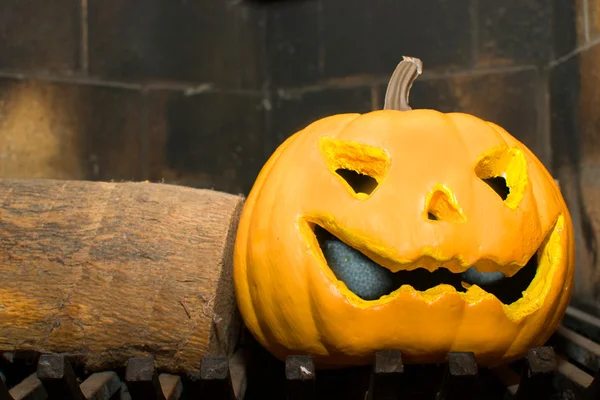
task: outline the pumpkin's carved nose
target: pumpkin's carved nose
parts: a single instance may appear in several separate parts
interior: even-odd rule
[[[466,221],[466,219],[460,206],[457,202],[455,197],[451,189],[445,185],[438,184],[432,189],[427,198],[424,213],[425,218],[430,221],[442,221],[458,223]]]

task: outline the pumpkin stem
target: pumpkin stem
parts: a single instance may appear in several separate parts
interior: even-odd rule
[[[384,110],[392,110],[409,111],[411,108],[408,103],[409,92],[415,80],[422,72],[422,63],[420,59],[411,57],[404,56],[402,60],[398,65],[392,75],[388,84],[385,97]]]

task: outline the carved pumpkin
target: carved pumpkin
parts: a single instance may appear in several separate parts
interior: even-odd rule
[[[248,198],[239,225],[234,262],[234,280],[239,310],[249,330],[268,351],[282,359],[289,354],[311,354],[320,368],[370,363],[375,350],[400,349],[406,363],[442,362],[450,351],[473,351],[480,365],[491,366],[520,357],[528,348],[544,344],[560,322],[570,298],[573,283],[574,249],[571,218],[555,181],[534,154],[501,127],[467,114],[412,109],[407,105],[409,88],[422,69],[419,59],[406,58],[397,67],[387,88],[385,109],[364,114],[333,115],[317,121],[285,140],[262,169]]]

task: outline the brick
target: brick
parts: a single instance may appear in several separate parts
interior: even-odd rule
[[[590,165],[600,166],[600,116],[598,112],[600,105],[600,44],[579,53],[578,57],[574,57],[555,68],[553,78],[557,81],[555,85],[557,100],[557,109],[563,110],[569,109],[570,113],[564,116],[573,119],[573,126],[566,125],[563,129],[576,128],[565,132],[572,138],[574,132],[579,132],[580,140],[586,146],[579,146],[577,142],[575,144],[577,151],[581,151],[582,163]],[[564,96],[564,91],[570,96]]]
[[[234,6],[232,2],[217,0],[197,1],[135,0],[124,2],[117,0],[89,0],[89,39],[90,71],[92,75],[110,79],[134,81],[158,81],[208,83],[220,88],[247,89],[256,89],[262,86],[264,79],[264,12],[242,3]]]
[[[538,110],[538,92],[540,79],[536,70],[530,69],[513,72],[503,72],[484,74],[463,74],[442,78],[417,80],[412,88],[410,96],[410,103],[413,108],[430,108],[445,112],[464,112],[498,124],[529,147],[547,166],[550,162],[548,137],[544,133],[540,126],[538,113],[545,110]]]
[[[554,0],[553,17],[553,25],[552,23],[553,35],[554,59],[560,58],[573,51],[579,46],[584,44],[585,40],[584,11],[583,9],[585,0],[576,0],[572,1]]]
[[[207,92],[191,96],[177,92],[159,91],[149,94],[149,141],[150,179],[199,188],[210,188],[236,194],[247,194],[265,160],[264,154],[265,148],[265,111],[260,96]]]
[[[80,133],[82,137],[83,161],[88,179],[99,180],[127,180],[136,181],[144,179],[143,165],[145,161],[142,151],[142,139],[145,134],[143,120],[144,116],[141,94],[137,91],[113,88],[91,87],[80,88],[81,96],[81,101],[76,114],[80,120]]]
[[[80,67],[80,44],[81,30],[80,1],[74,0],[58,0],[54,1],[38,0],[7,0],[2,3],[0,15],[0,69],[15,70],[19,71],[68,72],[77,71]]]
[[[421,58],[425,66],[428,70],[464,67],[472,64],[472,35],[470,9],[471,0],[442,0],[422,1],[418,0],[396,1],[391,0],[374,2],[368,4],[361,0],[323,1],[322,15],[323,77],[328,78],[359,74],[390,74],[401,59],[403,55]],[[306,29],[315,29],[311,25]]]
[[[506,64],[524,64],[533,62],[542,63],[549,61],[552,55],[552,3],[546,0],[506,0],[493,6],[486,6],[483,2],[479,2],[478,13],[478,25],[479,29],[478,42],[478,66],[496,66]]]
[[[0,79],[0,177],[105,180],[141,180],[141,157],[140,148],[141,128],[141,98],[138,92],[119,89],[65,84],[55,84],[36,81],[21,81]]]
[[[600,237],[600,204],[597,202],[600,195],[600,165],[596,164],[585,164],[581,166],[581,190],[582,204],[576,206],[581,206],[583,210],[582,214],[589,219],[589,229],[586,236],[589,242],[596,242],[598,237]],[[595,270],[600,266],[597,260],[593,270]],[[599,280],[596,277],[595,281]]]
[[[600,33],[600,0],[587,0],[588,6],[588,20],[590,35],[591,39],[597,38]],[[579,0],[584,1],[586,0]]]
[[[593,121],[594,108],[587,108],[585,104],[581,103],[580,92],[580,80],[579,73],[580,69],[578,57],[573,57],[550,70],[550,96],[551,134],[553,153],[553,167],[554,171],[564,166],[574,169],[580,162],[580,144],[581,136],[585,137],[586,143],[584,151],[592,158],[600,152],[600,141],[594,140],[593,127],[589,125],[580,127],[579,114],[587,116],[588,121]],[[586,78],[592,89],[596,79],[588,73]],[[593,101],[594,93],[588,92],[588,99]],[[586,131],[589,133],[579,133]]]
[[[574,6],[575,10],[576,28],[576,33],[577,41],[578,45],[582,45],[587,39],[587,35],[586,28],[588,16],[588,4],[593,2],[597,0],[575,0],[573,5],[573,2],[568,2],[566,3]],[[555,4],[562,7],[563,3],[559,0],[555,0]],[[557,7],[555,5],[555,19],[557,13],[556,11]],[[555,34],[559,33],[555,29]]]
[[[319,24],[318,1],[292,1],[288,2],[276,3],[269,8],[267,19],[267,51],[270,75],[273,85],[277,87],[281,86],[292,87],[315,82],[319,77],[319,30],[314,28]]]
[[[270,153],[288,137],[320,118],[339,113],[351,113],[355,112],[362,113],[372,111],[371,88],[359,87],[357,88],[325,88],[318,90],[294,94],[286,94],[276,97],[272,114],[270,134],[272,138],[271,143],[275,146],[270,149]]]
[[[599,298],[597,272],[600,262],[596,254],[597,241],[600,234],[600,209],[597,197],[600,187],[600,181],[597,174],[600,168],[600,137],[598,133],[599,119],[597,115],[597,108],[600,103],[600,97],[597,92],[600,87],[600,71],[598,67],[600,56],[600,46],[596,45],[579,53],[552,68],[550,76],[551,118],[553,156],[553,165],[556,177],[560,179],[562,192],[569,209],[573,222],[578,267],[575,274],[575,289],[573,297],[576,302],[593,303]]]

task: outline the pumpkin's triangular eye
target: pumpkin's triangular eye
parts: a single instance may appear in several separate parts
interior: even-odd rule
[[[510,193],[510,189],[507,184],[506,180],[504,176],[498,176],[494,177],[486,178],[481,179],[501,197],[503,201],[507,199]]]
[[[358,194],[363,193],[367,195],[371,194],[378,185],[378,183],[376,179],[368,175],[357,172],[351,169],[341,168],[335,171],[341,178],[345,180],[347,184],[351,187],[354,192]]]
[[[319,140],[319,149],[328,167],[346,186],[353,195],[358,198],[363,199],[369,196],[377,187],[388,173],[390,165],[390,159],[387,153],[383,149],[355,142],[337,140],[329,137],[325,137]]]
[[[527,174],[526,161],[522,151],[516,148],[502,147],[491,150],[484,154],[478,161],[475,167],[475,172],[478,178],[480,179],[503,200],[508,207],[515,209],[523,198],[526,185],[528,179]]]

